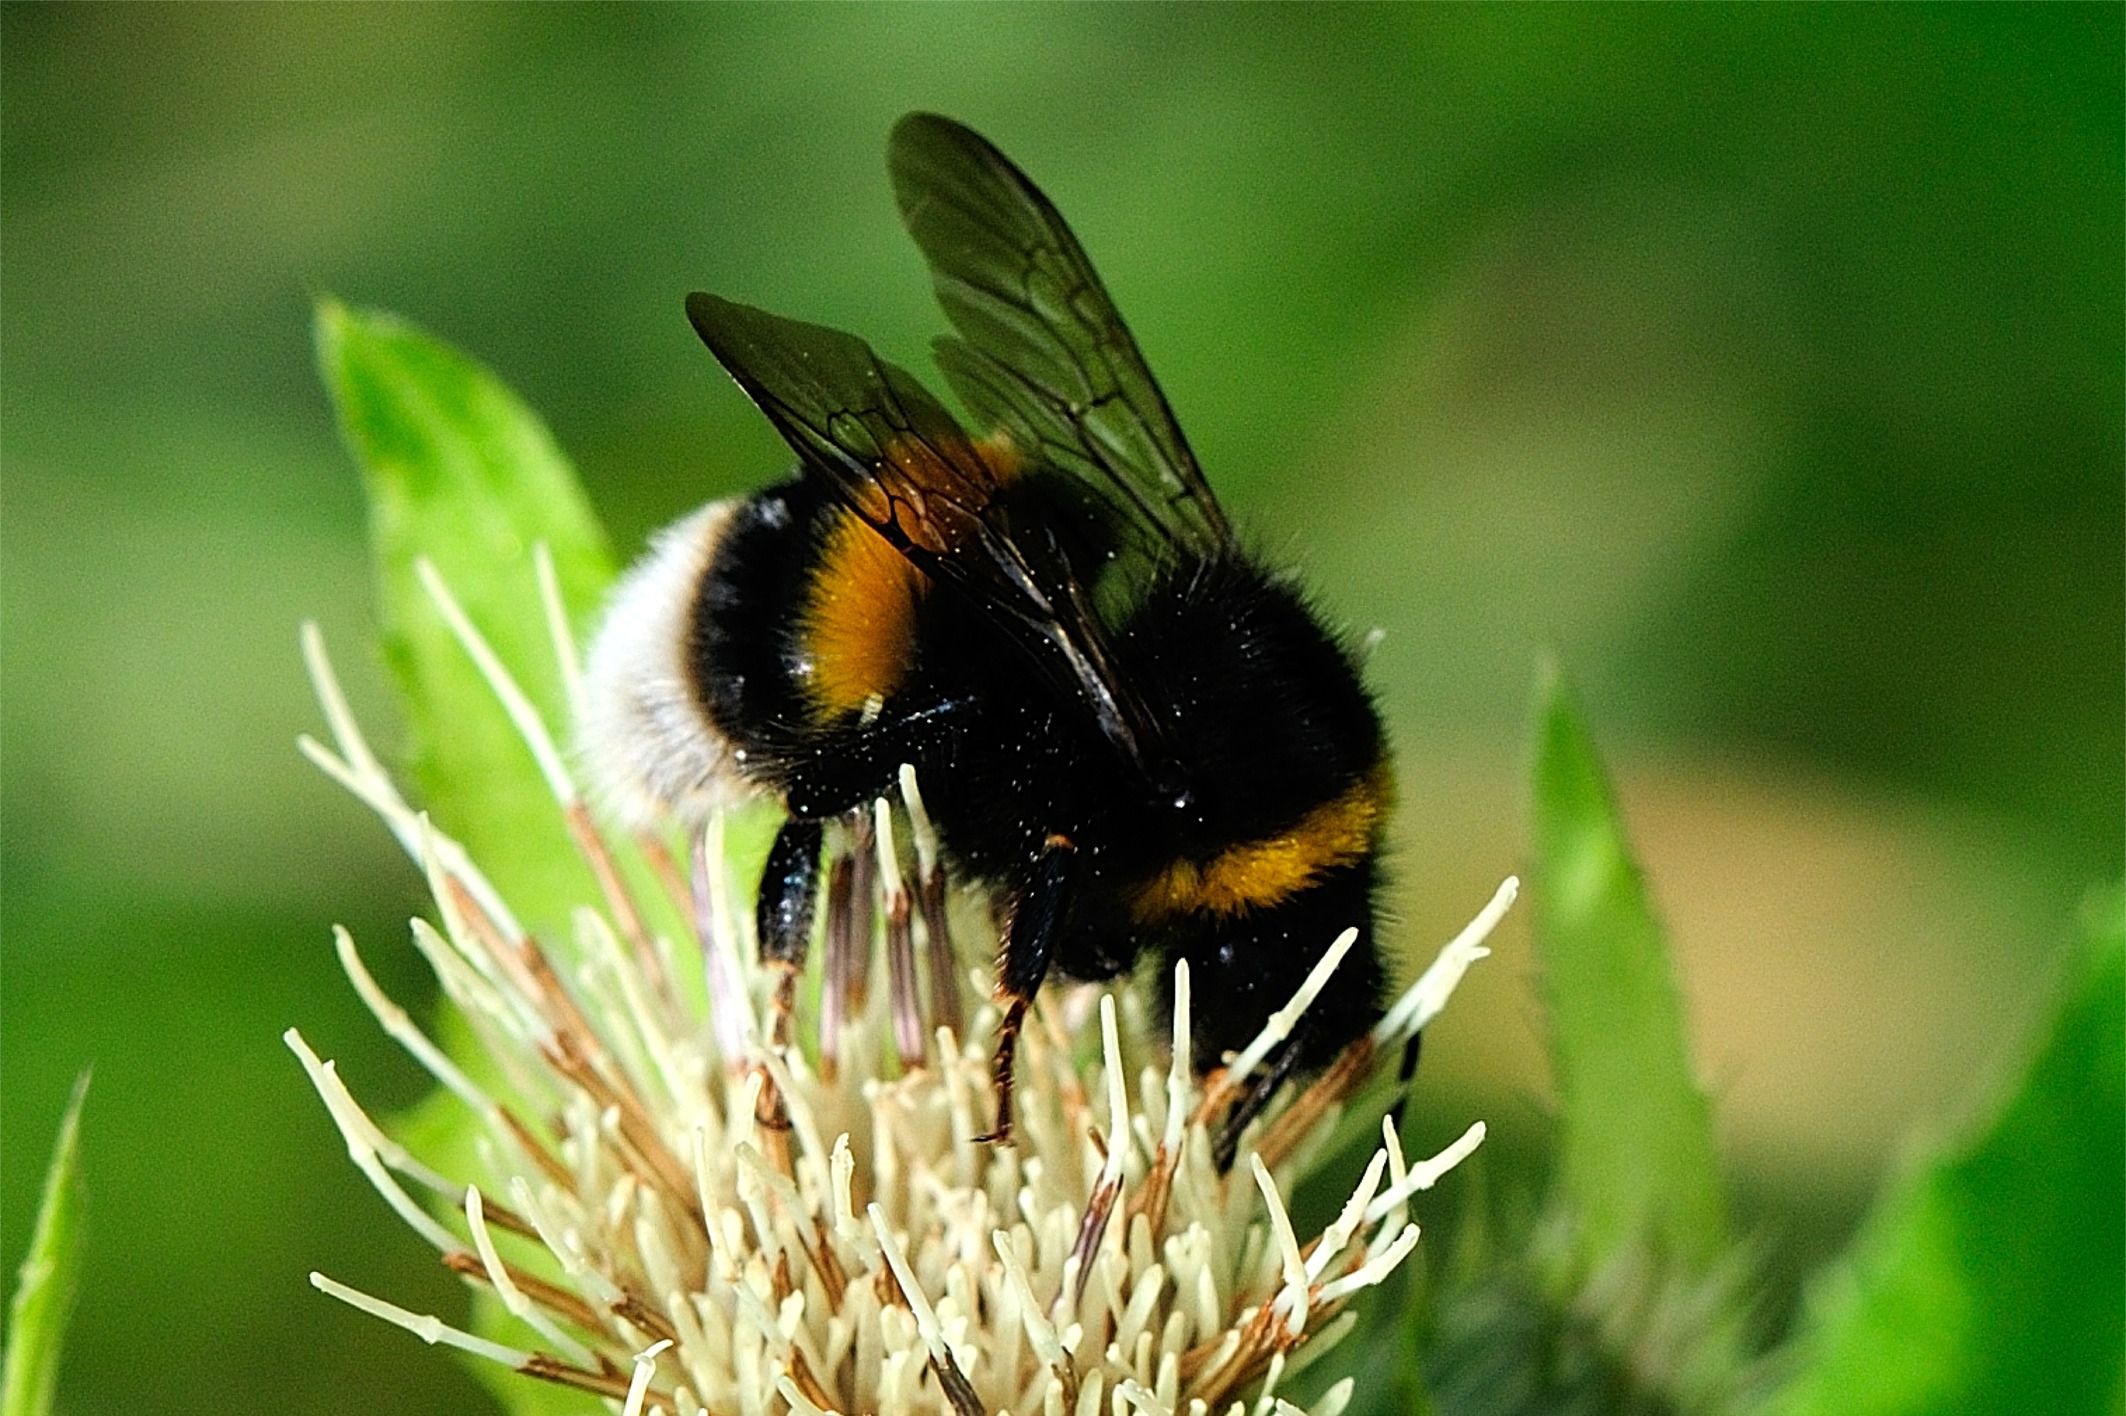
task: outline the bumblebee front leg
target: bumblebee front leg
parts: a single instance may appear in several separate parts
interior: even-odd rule
[[[998,962],[997,996],[1004,1009],[992,1066],[997,1118],[994,1129],[980,1140],[1009,1143],[1013,1124],[1013,1071],[1017,1041],[1026,1012],[1046,975],[1059,926],[1067,908],[1076,858],[1076,846],[1067,836],[1050,835],[1036,861],[1031,880],[1017,898],[1008,923]]]
[[[756,918],[757,952],[762,963],[779,971],[773,1012],[771,1046],[787,1045],[797,981],[805,963],[819,891],[823,825],[819,819],[792,817],[780,828],[768,855],[758,891]]]
[[[1298,1039],[1293,1038],[1280,1045],[1271,1056],[1266,1067],[1256,1075],[1225,1118],[1213,1143],[1213,1159],[1219,1174],[1227,1172],[1235,1159],[1242,1134],[1253,1120],[1263,1111],[1292,1072],[1300,1053]]]

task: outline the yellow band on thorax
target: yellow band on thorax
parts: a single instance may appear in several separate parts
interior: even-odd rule
[[[1235,915],[1273,906],[1291,897],[1333,869],[1355,862],[1374,850],[1392,802],[1392,779],[1385,761],[1342,794],[1316,808],[1283,834],[1231,847],[1207,861],[1178,860],[1130,892],[1131,913],[1141,924],[1192,914]]]

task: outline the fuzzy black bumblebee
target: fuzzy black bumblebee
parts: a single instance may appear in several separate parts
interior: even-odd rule
[[[1239,545],[1156,383],[1078,243],[1044,195],[986,140],[949,119],[915,113],[895,126],[888,160],[900,206],[957,335],[937,341],[936,361],[967,408],[994,430],[975,439],[916,380],[849,335],[696,293],[685,307],[702,340],[797,453],[796,476],[742,500],[712,504],[668,531],[622,586],[592,652],[584,750],[609,799],[624,812],[698,817],[744,791],[778,794],[788,813],[765,868],[757,914],[762,955],[795,967],[808,947],[826,825],[894,791],[902,763],[912,764],[953,876],[1001,902],[997,1135],[1009,1136],[1011,1051],[1023,1013],[1049,973],[1096,981],[1128,971],[1142,954],[1190,961],[1196,1058],[1207,1067],[1250,1040],[1348,926],[1360,939],[1254,1089],[1258,1107],[1284,1075],[1319,1068],[1380,1017],[1381,969],[1373,946],[1377,861],[1391,793],[1385,735],[1351,656],[1288,578],[1262,566]]]

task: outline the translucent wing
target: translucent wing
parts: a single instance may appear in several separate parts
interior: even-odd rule
[[[825,479],[842,501],[929,576],[962,588],[1026,645],[1054,678],[1085,701],[1102,733],[1146,773],[1153,733],[1148,717],[1119,680],[1102,630],[1052,528],[1037,517],[1012,517],[1001,469],[983,456],[954,419],[911,374],[879,358],[863,341],[840,331],[786,319],[705,293],[687,297],[687,314],[705,343],[796,452],[809,472]]]
[[[1047,198],[999,151],[972,130],[938,115],[915,113],[897,123],[889,145],[889,166],[905,221],[932,268],[938,299],[962,338],[940,340],[937,361],[970,409],[1002,426],[1027,457],[1076,476],[1120,510],[1130,525],[1202,557],[1231,547],[1230,528],[1156,382],[1077,240]]]

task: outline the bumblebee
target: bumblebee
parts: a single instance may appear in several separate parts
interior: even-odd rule
[[[1382,972],[1373,941],[1381,845],[1392,793],[1385,734],[1352,655],[1287,576],[1265,567],[1239,543],[1160,390],[1080,245],[1046,196],[987,140],[952,120],[918,112],[894,127],[888,159],[897,200],[956,334],[937,341],[935,360],[966,408],[994,431],[975,438],[913,377],[852,336],[697,292],[685,308],[702,341],[797,454],[794,477],[744,499],[709,504],[665,532],[619,588],[590,656],[584,753],[609,802],[641,824],[662,815],[695,821],[743,794],[772,793],[787,810],[762,878],[756,916],[761,956],[795,974],[812,930],[826,824],[893,792],[903,763],[912,764],[954,880],[989,892],[1000,920],[995,1139],[1010,1137],[1012,1049],[1026,1010],[1047,978],[1112,979],[1146,954],[1191,965],[1194,1057],[1207,1069],[1248,1042],[1348,926],[1359,939],[1241,1105],[1256,1110],[1286,1076],[1317,1070],[1380,1017]]]

